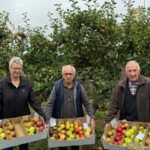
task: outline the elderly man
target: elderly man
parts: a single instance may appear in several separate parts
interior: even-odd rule
[[[62,67],[62,79],[58,80],[52,90],[50,95],[48,99],[48,103],[46,109],[46,113],[47,119],[48,121],[51,117],[58,118],[71,118],[80,117],[84,116],[84,111],[83,113],[82,105],[84,105],[88,113],[88,114],[91,118],[91,125],[94,129],[95,128],[94,113],[92,103],[88,100],[86,92],[83,86],[79,81],[75,80],[76,71],[73,65],[67,65]],[[78,146],[74,146],[73,148],[72,146],[72,150],[78,150],[79,148]],[[68,148],[64,147],[63,147],[59,149],[67,150],[66,149]]]
[[[140,68],[139,63],[133,60],[128,62],[127,63],[125,67],[125,72],[126,78],[123,80],[119,82],[114,91],[112,99],[112,103],[110,108],[109,113],[106,119],[106,123],[108,123],[114,118],[118,115],[119,115],[119,119],[121,120],[125,119],[129,121],[136,121],[149,122],[150,120],[150,79],[140,74]]]

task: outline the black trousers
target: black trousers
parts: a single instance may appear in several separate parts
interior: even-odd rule
[[[79,150],[79,146],[71,146],[71,150]],[[67,147],[60,147],[59,150],[67,150]]]
[[[19,145],[19,150],[29,150],[28,145],[29,144],[21,144],[23,145]],[[13,150],[13,147],[9,147],[11,148],[2,149],[5,150]]]

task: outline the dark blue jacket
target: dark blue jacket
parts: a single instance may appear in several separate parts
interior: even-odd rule
[[[56,97],[55,103],[54,106],[53,113],[52,117],[56,118],[60,118],[61,116],[61,109],[64,98],[64,94],[63,79],[61,79],[57,81],[55,85]],[[74,102],[76,114],[76,117],[80,117],[84,116],[83,110],[82,107],[82,100],[81,89],[81,85],[79,81],[75,80],[74,83]]]

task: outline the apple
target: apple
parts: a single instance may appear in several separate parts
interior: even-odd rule
[[[126,138],[127,137],[131,137],[131,133],[128,129],[125,133]]]
[[[30,128],[31,126],[32,128],[33,124],[30,120],[30,122],[27,122],[26,127]]]
[[[141,142],[140,141],[140,139],[136,138],[134,138],[134,142],[137,143]]]
[[[36,127],[31,126],[30,128],[29,126],[28,132],[30,135],[33,134],[35,134],[36,129],[34,128]]]
[[[36,124],[38,122],[39,118],[32,118],[32,122],[34,122]],[[29,122],[29,121],[28,120],[28,122]]]
[[[84,134],[82,133],[80,134],[79,135],[80,139],[85,138]]]
[[[111,130],[107,132],[108,137],[109,136],[112,136],[113,135],[113,131]]]
[[[4,132],[3,128],[0,127],[0,133],[3,133]]]
[[[90,135],[90,132],[86,131],[87,132],[84,132],[85,137],[90,137],[91,133]]]
[[[132,140],[130,138],[126,137],[125,139],[125,143],[128,144],[132,142]]]
[[[5,133],[0,133],[0,139],[5,139],[6,137]]]
[[[43,126],[43,121],[42,120],[38,120],[36,123],[37,128],[38,127]]]
[[[111,143],[112,141],[112,140],[109,136],[108,139],[107,137],[105,141],[108,143]]]
[[[70,128],[70,123],[69,123],[65,125],[66,130],[69,130]]]
[[[72,134],[68,137],[72,140],[75,139],[75,135],[73,134]]]
[[[44,126],[40,126],[39,129],[40,133],[41,132],[44,130]]]
[[[125,123],[124,124],[125,129],[127,129],[129,125],[127,122]]]
[[[79,125],[78,128],[81,132],[83,130],[83,126],[81,125]]]
[[[120,136],[116,136],[114,140],[117,141],[119,141],[123,138]]]
[[[10,131],[10,136],[11,134],[14,138],[16,135],[15,131]]]
[[[80,132],[79,128],[76,128],[75,130],[75,134],[76,132],[77,134]]]
[[[13,129],[14,131],[14,126],[11,124],[7,126],[7,129],[12,131]]]

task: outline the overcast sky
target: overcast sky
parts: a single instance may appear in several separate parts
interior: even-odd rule
[[[51,12],[55,14],[55,10],[54,5],[56,3],[62,3],[64,8],[70,7],[69,6],[68,0],[0,0],[0,12],[4,11],[2,10],[9,12],[10,14],[10,18],[11,22],[17,26],[19,25],[23,26],[23,22],[22,18],[23,18],[22,14],[25,12],[27,12],[27,16],[30,20],[30,22],[29,22],[32,27],[37,26],[41,26],[46,25],[50,22],[48,20],[49,18],[47,16],[48,12]],[[145,4],[146,7],[150,7],[150,0],[134,0],[135,2],[135,7],[142,6]],[[118,13],[125,12],[125,7],[124,9],[122,0],[116,0],[117,4],[116,12]],[[99,0],[100,4],[103,4],[105,0]],[[80,0],[81,2],[82,3],[82,0]],[[110,0],[106,0],[108,1]],[[80,5],[82,6],[82,4]]]

